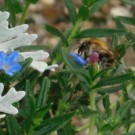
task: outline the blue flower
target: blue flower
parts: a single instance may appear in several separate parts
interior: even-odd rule
[[[70,54],[79,65],[83,66],[87,64],[87,62],[84,58],[77,54],[73,52],[68,53]]]
[[[17,63],[18,57],[18,52],[17,51],[13,51],[8,55],[2,51],[0,51],[0,70],[3,70],[7,75],[12,76],[13,76],[13,74],[21,70],[21,68],[22,68],[20,64]]]

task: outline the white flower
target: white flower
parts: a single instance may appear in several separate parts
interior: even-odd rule
[[[9,13],[7,12],[0,12],[0,51],[8,52],[10,49],[11,48],[15,49],[16,48],[23,46],[30,45],[37,37],[37,35],[35,34],[30,34],[26,33],[27,28],[28,30],[28,25],[26,24],[14,27],[15,28],[8,28],[8,24],[7,20],[9,16]]]
[[[15,115],[16,114],[18,113],[18,109],[13,106],[12,104],[21,100],[25,95],[25,91],[16,91],[15,88],[10,88],[8,92],[3,97],[2,95],[3,89],[4,91],[4,87],[3,83],[0,83],[0,112],[11,114]],[[5,117],[5,115],[0,115],[0,119],[1,118]]]
[[[0,12],[0,51],[8,52],[12,49],[15,49],[22,46],[27,46],[31,45],[33,41],[37,38],[37,35],[35,34],[30,34],[26,33],[27,29],[28,29],[28,25],[26,24],[22,24],[24,25],[17,26],[13,28],[8,28],[8,23],[7,19],[9,18],[9,13],[7,12]],[[19,60],[25,60],[27,58],[31,57],[33,60],[30,66],[31,67],[38,71],[42,73],[43,72],[48,69],[54,71],[56,66],[57,67],[59,66],[56,64],[49,66],[48,66],[46,62],[40,61],[46,59],[49,55],[48,53],[41,50],[40,51],[30,52],[21,52],[19,53],[22,57],[23,58]]]
[[[0,119],[1,119],[5,117],[7,115],[4,114],[0,115]]]
[[[30,52],[22,52],[20,53],[23,58],[23,59],[27,59],[27,58],[31,57],[33,60],[30,66],[31,67],[37,70],[42,73],[43,72],[46,70],[50,70],[55,71],[55,68],[59,66],[56,64],[54,64],[50,66],[48,66],[46,62],[40,61],[46,59],[50,56],[49,55],[48,53],[41,50],[40,51]]]

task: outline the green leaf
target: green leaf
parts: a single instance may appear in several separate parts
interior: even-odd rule
[[[125,35],[127,32],[126,30],[120,29],[102,29],[104,28],[100,29],[96,28],[94,29],[87,29],[82,31],[74,37],[77,38],[85,38],[96,37],[100,38],[101,37],[111,37],[115,34],[117,34],[119,36]]]
[[[134,25],[135,27],[135,18],[127,17],[121,16],[116,17],[122,22],[130,25]]]
[[[76,70],[69,69],[65,69],[63,70],[62,70],[58,73],[65,73],[70,74],[68,73],[79,75],[85,76],[83,72]]]
[[[50,48],[50,46],[48,45],[33,45],[31,46],[25,46],[16,48],[15,50],[22,52],[31,51],[45,50],[49,50]]]
[[[114,49],[115,48],[118,46],[118,35],[116,34],[114,34],[112,38],[112,42],[111,45]]]
[[[30,3],[35,4],[39,1],[37,0],[25,0],[26,3]]]
[[[103,105],[106,111],[107,116],[110,116],[111,115],[110,102],[109,95],[107,93],[103,99]]]
[[[38,2],[38,0],[29,0],[30,2],[34,4]]]
[[[133,6],[135,6],[135,1],[131,0],[120,0],[123,2],[129,4]]]
[[[8,132],[9,134],[7,135],[20,135],[20,127],[15,117],[16,116],[11,115],[7,115],[6,117]]]
[[[93,4],[96,0],[82,0],[83,4],[84,5],[88,7]]]
[[[25,92],[26,90],[25,103],[26,112],[28,115],[28,117],[31,117],[34,112],[35,108],[35,105],[33,104],[35,104],[33,100],[34,96],[32,93],[31,88],[31,86],[29,85],[31,85],[29,81],[27,79],[26,84]]]
[[[132,101],[130,100],[126,102],[125,102],[116,113],[115,116],[115,117],[119,123],[124,117],[126,117],[126,116],[128,112],[131,108],[132,104]]]
[[[105,78],[100,81],[98,81],[100,82],[96,84],[96,87],[101,88],[99,87],[105,86],[118,84],[126,82],[132,79],[133,79],[133,74],[130,74],[126,73],[128,74],[119,75],[108,77]]]
[[[71,1],[73,0],[64,0],[66,6],[69,14],[69,16],[73,24],[75,24],[77,20],[77,15],[75,6],[73,2]]]
[[[67,122],[69,122],[75,113],[76,112],[72,112],[70,113],[69,113],[59,116],[46,120],[43,121],[45,122],[43,122],[41,127],[35,131],[34,135],[46,135],[52,133],[54,131],[58,130],[64,126]]]
[[[54,59],[58,61],[61,60],[61,52],[60,54],[61,49],[60,49],[63,45],[62,39],[61,41],[60,39],[56,45],[55,49],[54,50],[50,56],[51,59]],[[68,39],[71,33],[71,29],[67,29],[64,34],[65,38]]]
[[[123,84],[119,84],[117,85],[112,86],[114,85],[112,85],[106,88],[107,87],[103,87],[102,89],[102,87],[97,89],[98,93],[103,94],[108,93],[112,93],[117,92],[123,89]]]
[[[37,100],[37,108],[41,109],[42,108],[45,106],[47,100],[49,88],[50,86],[50,82],[48,78],[47,77],[43,78],[43,80],[41,86],[40,92]]]
[[[58,30],[55,28],[47,24],[46,23],[45,28],[46,30],[52,34],[56,36],[61,38],[62,42],[68,46],[68,42],[67,41],[63,34]]]
[[[11,24],[14,26],[15,26],[16,22],[16,15],[15,8],[11,0],[5,0],[5,5],[7,9],[10,13],[10,18],[9,16]]]
[[[127,32],[125,36],[126,38],[131,44],[135,52],[135,36],[130,32],[128,32],[128,34]],[[122,29],[127,30],[124,26],[120,21],[118,17],[115,17],[114,20],[117,26],[117,27]]]
[[[79,20],[83,21],[87,19],[89,16],[89,9],[87,7],[83,6],[82,5],[79,9],[78,16],[77,16]]]
[[[117,129],[121,127],[122,126],[130,125],[131,124],[135,123],[135,120],[126,120],[128,121],[123,121],[119,123],[116,124],[114,129]],[[119,134],[122,135],[135,135],[131,133],[127,134]]]
[[[41,109],[37,110],[36,111],[34,115],[33,121],[35,126],[33,127],[36,127],[40,125],[43,120],[43,119],[49,111],[51,109],[52,105],[53,104],[49,104],[47,105]]]
[[[90,109],[86,107],[81,107],[78,112],[79,114],[80,115],[84,118],[88,118],[92,115],[96,115],[97,113],[97,112]]]
[[[40,76],[40,73],[39,72],[35,70],[34,72],[33,70],[32,74],[31,72],[27,79],[29,80],[31,85],[30,84],[31,89],[36,83]]]
[[[26,86],[25,88],[26,94],[24,98],[24,100],[23,109],[19,112],[22,117],[24,118],[23,125],[25,127],[23,127],[26,132],[28,133],[29,131],[33,126],[33,119],[36,108],[35,107],[35,98],[33,94],[33,90],[32,92],[31,87],[30,81],[27,80],[26,82]]]
[[[39,79],[40,75],[41,74],[37,71],[34,71],[32,72],[27,73],[27,77],[26,75],[25,78],[23,78],[18,84],[17,83],[15,87],[17,90],[21,90],[25,88],[25,85],[24,85],[26,82],[26,80],[29,80],[31,83],[30,87],[31,85],[31,89],[35,84],[38,79]]]
[[[12,8],[13,8],[15,13],[17,14],[22,12],[22,8],[21,5],[18,0],[11,0],[12,4]]]
[[[18,0],[7,0],[9,1],[5,0],[5,4],[8,6],[9,10],[13,11],[15,14],[22,12],[22,8]],[[10,10],[10,8],[11,8],[11,9]]]
[[[0,135],[7,135],[1,128],[0,130]]]
[[[110,1],[108,0],[97,0],[94,2],[93,3],[90,7],[89,10],[89,15],[92,16],[93,14],[94,13],[102,7],[104,7],[102,6],[108,2]]]

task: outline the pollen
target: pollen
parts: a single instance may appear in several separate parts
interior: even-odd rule
[[[4,70],[8,70],[10,67],[8,64],[4,64],[3,67]]]

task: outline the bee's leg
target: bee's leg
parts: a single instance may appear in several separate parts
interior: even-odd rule
[[[87,52],[84,52],[84,58],[86,61],[87,57]]]
[[[82,48],[81,46],[78,50],[78,55],[82,55],[82,51],[83,53]]]

